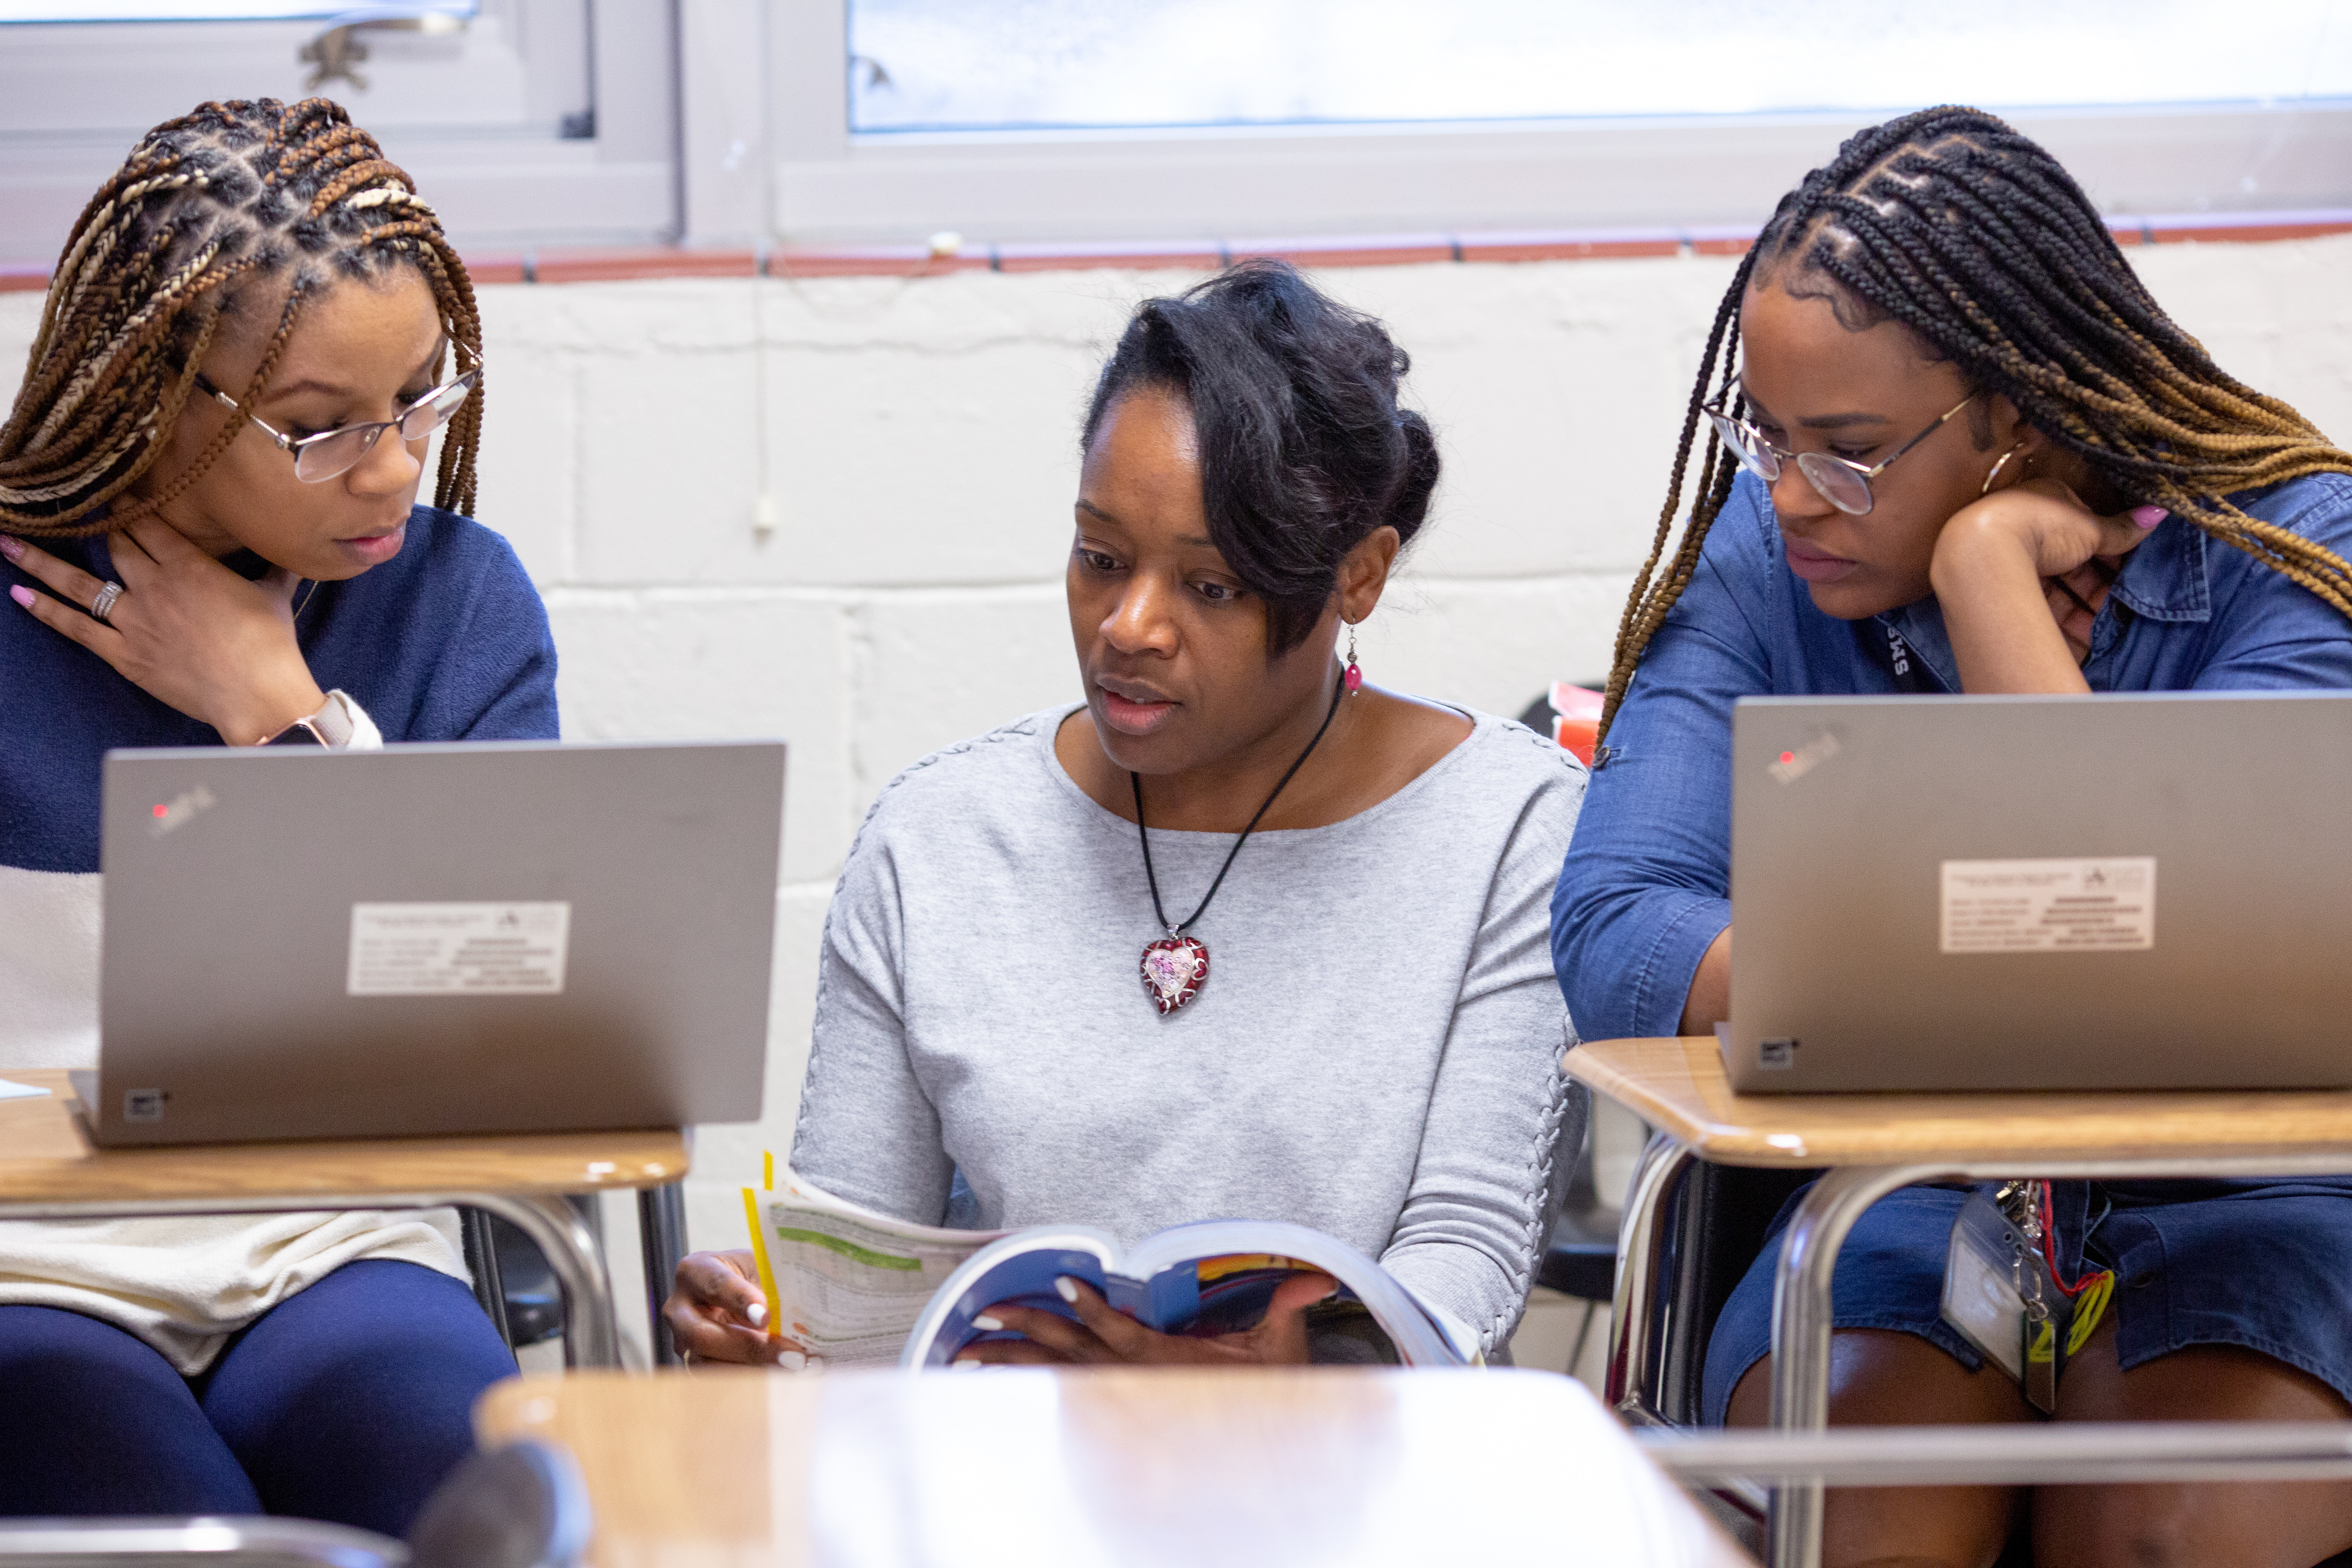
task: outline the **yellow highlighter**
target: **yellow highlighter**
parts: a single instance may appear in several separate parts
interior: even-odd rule
[[[773,1339],[781,1338],[782,1312],[768,1252],[764,1245],[763,1226],[758,1205],[758,1195],[747,1186],[742,1192],[760,1287],[768,1304],[766,1329],[767,1337]]]

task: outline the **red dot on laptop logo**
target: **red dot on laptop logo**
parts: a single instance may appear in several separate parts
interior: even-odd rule
[[[1783,764],[1791,764],[1796,761],[1795,754],[1792,751],[1785,751],[1780,753],[1779,761]]]

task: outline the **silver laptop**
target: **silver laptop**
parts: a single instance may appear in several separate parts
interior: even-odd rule
[[[2342,825],[2352,782],[2352,693],[2154,693],[2063,697],[1754,698],[1738,703],[1733,720],[1732,1018],[1718,1033],[1730,1081],[1741,1092],[2352,1086],[2352,1021],[2342,978],[2352,967],[2352,843]]]
[[[97,1142],[105,1145],[654,1127],[757,1119],[761,1108],[785,748],[763,742],[646,745],[435,744],[354,753],[217,748],[113,752],[104,763],[104,920],[99,1071],[76,1081]]]

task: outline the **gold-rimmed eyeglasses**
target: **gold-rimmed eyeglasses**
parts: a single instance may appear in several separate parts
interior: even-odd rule
[[[248,416],[248,422],[292,457],[297,478],[304,482],[320,483],[347,472],[365,458],[386,431],[397,428],[404,441],[422,440],[442,428],[479,384],[482,368],[478,356],[471,369],[422,394],[394,419],[345,426],[307,437],[293,437],[273,428],[257,416]],[[194,379],[195,387],[234,411],[238,405],[236,398],[219,389],[200,371]]]
[[[1875,504],[1870,483],[1895,460],[1920,443],[1973,402],[1978,394],[1973,392],[1878,464],[1867,465],[1824,452],[1794,452],[1772,446],[1755,424],[1739,414],[1731,413],[1745,400],[1742,384],[1736,376],[1716,400],[1703,407],[1721,440],[1743,467],[1769,485],[1780,477],[1783,461],[1791,461],[1826,502],[1851,515],[1867,515]]]

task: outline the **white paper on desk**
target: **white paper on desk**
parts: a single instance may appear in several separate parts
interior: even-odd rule
[[[47,1096],[53,1092],[48,1089],[0,1079],[0,1100]]]

